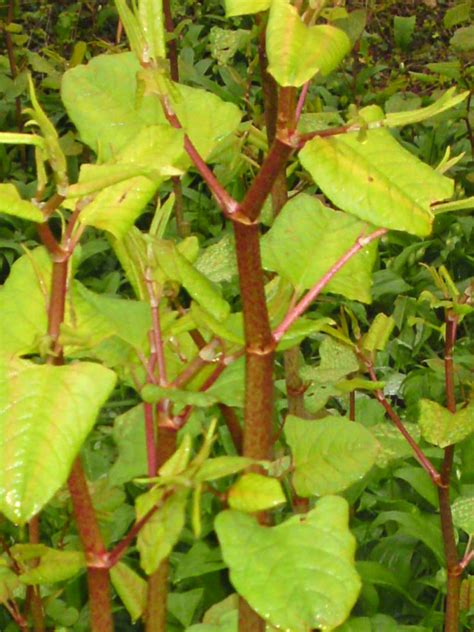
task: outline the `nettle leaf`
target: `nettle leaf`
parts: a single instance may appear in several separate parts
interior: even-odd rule
[[[366,132],[364,141],[359,140],[357,134],[349,133],[327,138],[315,138],[305,145],[299,155],[302,164],[309,172],[323,192],[333,203],[347,212],[376,225],[395,230],[402,230],[418,236],[424,236],[430,233],[433,219],[433,214],[430,207],[433,202],[451,198],[454,190],[454,181],[438,173],[401,146],[386,129],[370,129]],[[382,110],[376,106],[370,106],[360,110],[360,115],[369,123],[383,119]]]
[[[299,496],[308,497],[314,495],[321,496],[340,492],[362,479],[375,463],[378,449],[378,444],[371,433],[362,424],[345,419],[329,416],[315,421],[305,420],[289,414],[285,423],[285,434],[293,456],[293,484]]]
[[[225,0],[226,17],[232,17],[241,15],[252,14],[267,10],[270,6],[273,0]]]
[[[369,429],[379,443],[380,447],[376,457],[376,465],[382,468],[387,467],[393,460],[404,459],[413,455],[413,450],[401,433],[391,422],[384,422],[371,425]],[[417,442],[420,438],[420,430],[418,424],[406,422],[404,422],[405,428]]]
[[[11,355],[32,353],[38,350],[42,340],[47,334],[47,300],[51,279],[51,262],[46,249],[40,247],[20,257],[12,266],[10,274],[5,283],[0,289],[0,348],[3,353]]]
[[[51,584],[65,581],[73,577],[86,568],[86,560],[83,552],[79,551],[66,551],[53,549],[45,547],[40,551],[34,552],[34,558],[39,557],[39,563],[25,571],[20,576],[21,582],[28,585],[45,584]],[[15,558],[19,562],[30,559],[27,550],[31,545],[23,545],[19,544],[12,547],[12,553]]]
[[[299,292],[315,285],[356,241],[363,232],[370,233],[370,226],[344,213],[335,211],[323,205],[317,198],[302,193],[289,201],[280,212],[270,230],[262,239],[262,256],[264,268],[278,272],[284,278],[291,282]],[[357,254],[340,270],[326,287],[325,292],[339,293],[348,298],[371,303],[371,271],[375,261],[377,245],[373,242]]]
[[[44,217],[39,208],[29,201],[22,199],[16,187],[12,184],[0,184],[0,213],[14,216],[31,221],[42,223],[44,221]]]
[[[162,560],[167,557],[178,540],[185,523],[185,511],[189,491],[185,489],[178,490],[168,497],[164,498],[165,490],[161,488],[154,488],[136,499],[136,512],[138,521],[156,505],[160,506],[140,531],[137,540],[137,545],[140,555],[140,565],[149,576],[157,569]]]
[[[61,92],[63,101],[70,117],[79,131],[82,140],[98,153],[103,161],[113,158],[118,152],[133,141],[145,126],[167,124],[157,94],[144,95],[137,101],[137,74],[142,69],[134,53],[122,53],[115,55],[101,55],[94,58],[85,66],[77,66],[63,74]],[[241,113],[235,105],[223,101],[210,92],[174,83],[177,93],[169,96],[171,105],[177,114],[184,129],[206,161],[216,147],[225,137],[234,132],[240,121]]]
[[[310,629],[332,630],[347,618],[357,598],[361,583],[354,566],[355,541],[348,528],[348,503],[341,497],[327,496],[319,501],[314,509],[303,516],[295,516],[275,527],[263,527],[251,516],[235,511],[224,511],[218,515],[215,524],[225,562],[229,565],[231,582],[239,593],[262,618],[280,629],[290,629],[294,632],[306,632]]]
[[[110,569],[110,575],[113,586],[126,608],[133,622],[137,621],[143,614],[146,608],[147,590],[147,582],[134,571],[126,564],[119,562]]]
[[[39,365],[25,360],[7,358],[1,354],[0,359],[0,464],[0,509],[8,519],[17,524],[25,524],[45,505],[66,481],[72,464],[83,442],[93,426],[98,413],[115,385],[116,374],[101,365],[83,362],[62,366]]]
[[[454,414],[437,403],[426,399],[420,399],[420,412],[419,423],[423,437],[429,442],[442,448],[460,442],[474,432],[474,402],[472,402],[466,407],[459,410]]]
[[[229,490],[227,499],[230,508],[247,513],[252,513],[271,509],[286,503],[286,498],[280,482],[274,478],[251,472],[243,475],[239,479]]]
[[[281,86],[301,86],[319,72],[326,75],[335,70],[344,57],[351,50],[351,43],[345,32],[329,24],[310,26],[306,25],[298,13],[297,9],[290,4],[289,0],[272,0],[266,34],[266,45],[269,64],[268,71]]]
[[[452,512],[454,525],[463,530],[470,536],[474,536],[474,495],[472,496],[462,496],[457,498],[452,505]]]

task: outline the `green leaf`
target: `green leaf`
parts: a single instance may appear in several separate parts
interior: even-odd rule
[[[115,4],[121,21],[124,27],[131,49],[135,54],[139,60],[142,60],[143,54],[146,47],[145,34],[144,34],[140,23],[136,15],[129,7],[126,0],[115,0]]]
[[[389,422],[383,422],[370,426],[370,431],[378,441],[380,448],[376,458],[376,465],[382,468],[387,467],[393,460],[402,459],[413,456],[413,451],[409,444],[397,428]],[[408,422],[403,424],[415,441],[418,441],[420,437],[420,430],[417,424]]]
[[[457,95],[455,87],[449,89],[431,105],[422,108],[399,112],[390,112],[385,115],[384,125],[388,127],[395,127],[418,123],[424,120],[428,119],[449,109],[454,107],[466,99],[470,92],[465,91]]]
[[[119,562],[110,569],[110,575],[113,586],[126,608],[133,622],[137,621],[143,614],[146,608],[147,594],[147,582],[128,566],[124,562]]]
[[[38,556],[39,560],[38,565],[32,567],[21,574],[20,577],[21,582],[27,585],[46,584],[56,583],[65,581],[73,577],[78,573],[86,568],[86,560],[83,552],[77,551],[67,551],[52,549],[45,546]],[[16,544],[11,550],[14,557],[20,562],[25,559],[28,559],[28,553],[24,550],[31,545],[26,545]]]
[[[152,0],[139,0],[138,16],[144,35],[147,48],[146,51],[146,56],[151,59],[156,60],[166,58],[165,35],[164,21],[162,1]]]
[[[371,468],[375,462],[379,444],[362,424],[345,419],[330,416],[314,421],[305,420],[289,414],[285,423],[285,434],[293,456],[293,483],[296,491],[300,496],[307,497],[314,495],[322,496],[343,491],[356,482],[360,481]]]
[[[4,604],[8,601],[12,601],[20,595],[22,586],[18,575],[8,568],[4,559],[0,557],[0,604]]]
[[[170,592],[168,595],[168,600],[167,604],[168,610],[184,627],[190,625],[194,617],[195,612],[202,599],[204,592],[204,588],[195,588],[184,592]]]
[[[241,471],[254,463],[254,460],[246,457],[236,456],[222,456],[209,459],[205,461],[198,471],[195,477],[196,481],[201,482],[217,480],[217,479],[235,474]]]
[[[270,6],[273,0],[225,0],[226,17],[232,17],[241,15],[252,14],[267,10]]]
[[[29,521],[52,497],[66,481],[72,464],[87,435],[93,427],[97,414],[115,385],[116,375],[101,365],[83,362],[62,366],[39,365],[28,361],[0,356],[0,464],[0,510],[14,523],[23,524]]]
[[[141,395],[144,401],[150,403],[156,403],[163,399],[169,399],[174,402],[181,405],[188,405],[206,407],[216,403],[217,399],[206,392],[196,392],[173,388],[159,386],[151,384],[146,384],[141,391]]]
[[[287,502],[280,482],[276,479],[255,473],[248,473],[241,476],[237,482],[229,488],[228,499],[229,508],[248,513],[252,513],[271,509]]]
[[[391,521],[397,523],[400,527],[400,532],[415,538],[424,543],[435,555],[438,561],[441,565],[445,565],[443,544],[439,522],[439,517],[425,513],[420,512],[417,508],[413,506],[413,513],[409,513],[401,511],[384,511],[379,513],[371,525],[372,529],[377,529],[379,526]]]
[[[348,505],[344,498],[329,496],[320,500],[314,509],[303,516],[295,516],[275,527],[263,527],[251,516],[235,511],[224,511],[219,514],[215,524],[224,558],[230,569],[230,580],[239,593],[261,617],[278,628],[290,629],[294,632],[305,632],[313,628],[329,630],[342,623],[348,616],[357,598],[360,588],[360,580],[354,568],[355,541],[348,528]]]
[[[299,155],[303,166],[307,169],[323,192],[333,203],[347,212],[376,225],[395,230],[402,230],[420,236],[430,234],[433,217],[430,207],[433,202],[451,198],[454,190],[453,181],[439,174],[400,145],[386,129],[369,129],[363,142],[352,133],[326,138],[316,138],[307,143]],[[376,106],[369,106],[359,112],[368,123],[383,119],[382,111]]]
[[[461,53],[468,53],[474,50],[474,24],[469,26],[460,28],[456,30],[454,34],[450,40],[450,46],[457,51]]]
[[[459,496],[452,505],[453,521],[456,527],[461,529],[466,532],[470,537],[474,536],[474,496]]]
[[[264,267],[277,272],[291,283],[299,291],[313,287],[353,245],[362,232],[369,232],[367,225],[348,215],[333,210],[325,206],[315,197],[304,194],[300,194],[288,202],[278,215],[271,229],[262,239],[262,257]],[[323,292],[339,293],[348,298],[370,303],[371,272],[375,259],[377,247],[374,241],[356,255],[340,270],[326,287]],[[324,235],[324,248],[321,247],[321,235]]]
[[[137,540],[137,545],[140,555],[140,565],[149,576],[157,569],[162,560],[167,557],[178,540],[185,522],[185,512],[188,494],[188,489],[181,489],[171,494],[168,498],[164,498],[165,490],[161,488],[154,488],[136,499],[137,521],[148,513],[156,504],[160,506],[140,531]]]
[[[373,320],[367,333],[363,339],[363,349],[370,352],[379,351],[383,351],[385,348],[395,326],[395,322],[393,318],[382,313],[378,313]]]
[[[463,210],[468,209],[474,209],[474,196],[466,198],[435,205],[432,209],[435,215],[446,212],[453,211]]]
[[[118,458],[109,470],[109,480],[112,485],[120,485],[133,479],[138,477],[143,476],[147,473],[147,455],[143,403],[128,410],[114,419],[113,438],[118,448]]]
[[[51,263],[45,248],[40,247],[20,257],[13,265],[6,282],[0,289],[0,350],[8,355],[33,353],[38,351],[47,332],[47,297],[51,280]]]
[[[239,358],[225,369],[216,381],[206,392],[216,397],[218,401],[229,406],[244,407],[245,385],[244,380],[245,362],[245,358]]]
[[[196,263],[196,268],[210,280],[217,283],[224,281],[231,281],[238,274],[234,240],[230,234],[226,234],[217,242],[207,247],[199,258]]]
[[[290,4],[289,0],[273,0],[271,4],[266,34],[266,42],[267,54],[269,62],[268,71],[281,86],[291,86],[300,87],[318,73],[326,75],[335,70],[346,54],[350,51],[351,43],[345,32],[329,24],[310,26],[306,25],[298,13],[297,9]]]
[[[80,223],[107,230],[119,239],[125,235],[137,218],[142,213],[163,180],[181,172],[176,166],[182,161],[182,153],[183,135],[181,131],[162,125],[145,126],[138,131],[130,145],[126,145],[118,154],[113,164],[99,165],[84,165],[81,170],[79,183],[68,190],[68,197],[82,196],[100,190],[93,200],[81,212]]]
[[[426,399],[420,399],[420,412],[419,423],[423,437],[430,443],[442,448],[460,442],[474,432],[474,401],[466,407],[459,410],[454,414],[437,403]]]
[[[148,126],[167,124],[157,94],[144,95],[137,103],[137,74],[141,69],[140,63],[132,52],[113,55],[102,55],[95,57],[85,66],[78,66],[67,71],[63,77],[61,91],[63,101],[70,117],[78,129],[82,140],[101,156],[102,161],[109,160],[128,145],[132,144],[139,133]],[[212,93],[199,89],[176,84],[177,95],[170,97],[171,105],[177,114],[184,129],[205,160],[209,158],[216,147],[225,137],[234,132],[240,122],[241,114],[236,106],[222,101]],[[191,162],[186,157],[187,165]]]
[[[394,16],[394,37],[396,45],[403,50],[408,49],[412,41],[416,25],[416,16]]]
[[[44,221],[44,217],[39,208],[30,202],[21,198],[16,187],[12,184],[0,184],[0,213],[11,215],[32,221],[41,223]]]
[[[449,29],[463,22],[470,20],[471,6],[472,5],[471,0],[464,2],[460,2],[455,5],[447,10],[443,18],[443,23],[446,28]]]
[[[375,382],[370,380],[366,380],[362,378],[352,378],[354,379],[344,380],[337,382],[336,387],[339,390],[343,392],[351,392],[355,390],[365,390],[372,391],[384,388],[385,382]]]

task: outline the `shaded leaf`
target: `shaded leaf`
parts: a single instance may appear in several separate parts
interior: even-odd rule
[[[461,529],[471,536],[474,536],[474,496],[461,496],[456,499],[452,505],[452,512],[454,525]]]
[[[120,561],[110,569],[110,575],[113,586],[126,608],[133,622],[134,622],[142,616],[146,608],[147,592],[147,582],[134,571],[126,564]]]
[[[294,632],[305,632],[309,629],[316,628],[331,630],[346,619],[357,598],[360,587],[360,580],[354,568],[355,541],[348,528],[348,505],[344,498],[329,496],[320,500],[314,509],[304,516],[294,516],[278,526],[269,528],[261,526],[251,516],[235,511],[224,511],[218,515],[215,523],[224,558],[230,569],[230,580],[239,593],[261,617],[278,628],[290,629]]]
[[[285,421],[285,434],[293,455],[293,483],[296,491],[300,496],[307,497],[314,495],[321,496],[342,491],[365,476],[375,462],[378,449],[378,444],[371,433],[363,425],[344,418],[328,417],[314,421],[301,419],[290,414]]]
[[[300,194],[288,202],[282,209],[269,232],[262,238],[262,254],[263,264],[266,269],[273,270],[292,283],[299,292],[314,286],[354,244],[363,232],[371,232],[367,225],[348,215],[333,210],[325,206],[315,197],[304,194]],[[352,258],[335,276],[325,288],[324,292],[340,293],[348,298],[370,303],[371,273],[376,254],[376,244],[373,242]],[[324,249],[320,246],[324,234]]]
[[[419,423],[423,437],[429,442],[443,448],[461,441],[470,435],[474,430],[474,402],[459,410],[454,414],[437,403],[426,399],[421,399],[419,404],[420,408],[420,412]]]
[[[389,422],[383,422],[371,426],[370,430],[379,443],[380,449],[376,458],[376,464],[380,467],[387,467],[391,461],[398,459],[406,458],[413,455],[413,451],[409,444],[397,428]],[[416,442],[420,437],[420,431],[418,425],[414,423],[404,422],[405,427]]]

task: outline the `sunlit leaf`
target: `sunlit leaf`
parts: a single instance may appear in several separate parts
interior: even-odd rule
[[[98,413],[114,386],[116,377],[112,371],[100,365],[85,362],[62,366],[40,365],[24,360],[7,358],[1,354],[0,359],[0,467],[0,510],[14,523],[23,524],[31,519],[51,498],[66,481],[72,464],[83,442],[92,428]]]
[[[44,222],[44,217],[39,208],[30,202],[21,198],[16,187],[12,184],[0,184],[0,213],[11,215],[35,222]]]
[[[243,475],[233,484],[228,493],[228,503],[230,508],[248,513],[252,513],[271,509],[285,503],[286,498],[280,483],[277,479],[252,472]]]
[[[301,86],[319,72],[323,75],[327,75],[338,66],[351,47],[350,40],[344,31],[328,24],[308,26],[299,15],[297,9],[290,4],[289,0],[272,0],[266,34],[266,44],[269,63],[268,71],[281,86]]]
[[[451,198],[454,190],[453,181],[439,174],[404,148],[384,129],[369,129],[363,142],[355,134],[349,133],[327,138],[315,138],[307,144],[300,153],[301,162],[327,197],[340,208],[376,225],[396,230],[403,230],[419,236],[430,234],[433,216],[430,206],[434,202]],[[360,114],[368,123],[383,119],[383,112],[376,106],[370,106],[361,110]]]
[[[226,17],[231,17],[248,14],[251,14],[267,10],[270,7],[272,0],[225,0]]]

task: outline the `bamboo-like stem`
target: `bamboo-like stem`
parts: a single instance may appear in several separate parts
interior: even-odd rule
[[[308,308],[314,300],[329,283],[338,271],[344,267],[356,254],[370,243],[386,234],[387,230],[382,228],[373,232],[366,236],[360,236],[355,243],[332,267],[298,303],[287,314],[283,320],[273,332],[275,340],[279,341],[292,325]]]
[[[157,570],[148,578],[147,601],[146,615],[145,620],[146,632],[165,632],[168,590],[169,560],[165,559],[160,564]],[[171,428],[158,425],[157,448],[157,470],[173,455],[176,450],[176,430]]]
[[[455,533],[452,516],[450,497],[450,482],[454,456],[454,444],[445,448],[441,472],[441,485],[438,489],[441,529],[446,560],[447,576],[447,593],[446,597],[444,627],[445,632],[458,632],[459,626],[459,607],[461,580]],[[453,355],[456,338],[458,318],[451,310],[446,310],[445,318],[446,326],[444,358],[445,374],[445,384],[447,408],[452,413],[456,413],[456,404],[454,382],[454,370]]]
[[[155,424],[153,404],[144,402],[144,413],[145,433],[145,437],[147,452],[147,472],[149,477],[154,477],[157,473],[156,439],[155,436]]]
[[[80,539],[84,549],[87,565],[87,576],[91,622],[91,632],[113,632],[113,624],[111,603],[109,571],[106,567],[107,553],[105,549],[82,466],[78,457],[73,464],[68,481],[68,486],[73,506],[73,510]],[[60,328],[64,320],[67,291],[69,260],[73,253],[73,247],[59,260],[56,259],[55,250],[47,241],[45,245],[49,250],[53,263],[50,298],[48,310],[48,334],[52,342],[51,354],[48,359],[48,363],[58,366],[64,364],[63,350],[59,340]]]

